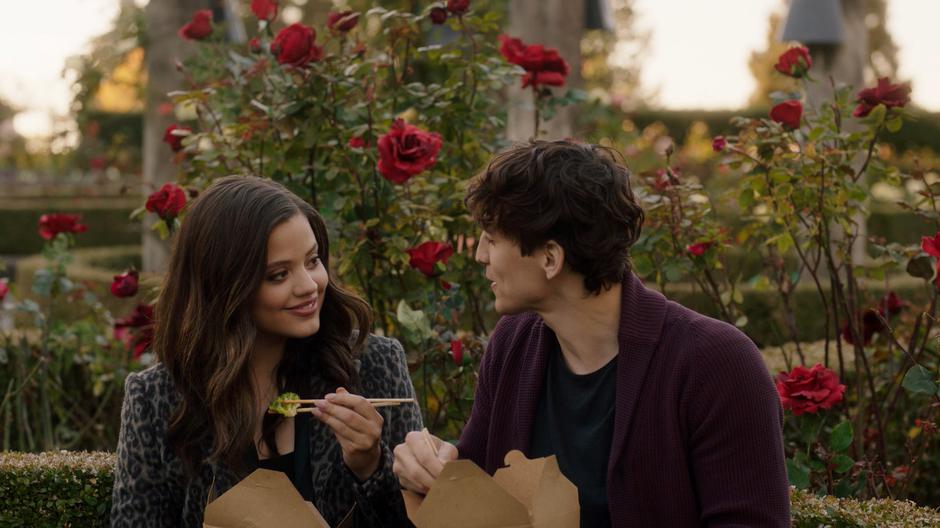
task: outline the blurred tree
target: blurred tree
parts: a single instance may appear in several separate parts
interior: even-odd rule
[[[624,108],[634,108],[647,101],[649,95],[640,92],[640,85],[642,58],[648,47],[651,32],[637,29],[636,20],[635,0],[608,0],[612,9],[614,27],[612,32],[598,29],[586,31],[581,41],[582,63],[582,73],[585,88],[590,95],[615,104]]]
[[[32,165],[32,156],[26,148],[25,139],[17,133],[13,125],[13,120],[19,110],[6,101],[0,98],[0,170],[17,168]]]
[[[144,52],[142,45],[143,33],[143,10],[132,0],[122,0],[118,12],[109,31],[94,38],[89,45],[91,52],[72,57],[66,63],[65,72],[73,78],[71,112],[77,126],[77,145],[72,153],[74,166],[81,169],[99,170],[108,167],[115,167],[124,173],[139,173],[141,169],[142,116],[146,74],[143,64]]]
[[[793,79],[777,74],[773,67],[781,53],[787,49],[790,44],[779,41],[785,17],[787,2],[783,2],[780,10],[771,14],[769,18],[766,48],[752,52],[748,65],[756,82],[755,89],[749,101],[749,106],[770,106],[769,94],[778,91],[792,91],[797,88]],[[863,0],[864,21],[868,31],[868,40],[869,52],[865,75],[866,81],[872,81],[878,77],[895,77],[898,67],[897,46],[887,29],[887,0]]]

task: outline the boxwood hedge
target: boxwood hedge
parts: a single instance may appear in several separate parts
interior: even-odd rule
[[[115,456],[111,453],[99,452],[69,452],[64,451],[38,454],[0,452],[0,527],[108,527],[113,480],[112,471]],[[837,499],[833,497],[818,497],[793,489],[791,493],[793,528],[827,527],[838,528],[875,528],[940,527],[940,512],[929,508],[919,507],[910,501]]]

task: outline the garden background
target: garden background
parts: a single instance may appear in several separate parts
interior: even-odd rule
[[[940,525],[940,455],[936,442],[938,408],[937,288],[940,114],[924,110],[899,68],[901,54],[888,28],[889,0],[830,2],[840,15],[842,45],[778,37],[799,2],[782,3],[766,22],[767,41],[750,55],[754,91],[737,111],[665,110],[641,79],[655,27],[639,25],[637,1],[530,2],[298,1],[122,3],[111,27],[65,65],[72,96],[69,114],[47,138],[22,137],[11,123],[22,109],[0,103],[0,420],[0,527],[30,518],[44,525],[93,525],[107,518],[111,467],[125,376],[154,362],[149,350],[151,306],[159,291],[168,238],[186,215],[186,204],[217,177],[240,172],[277,179],[322,210],[334,241],[334,275],[368,299],[376,313],[376,330],[403,342],[429,429],[446,438],[456,438],[472,404],[475,373],[496,315],[473,250],[478,233],[462,204],[466,184],[494,151],[534,135],[604,144],[624,153],[648,218],[632,259],[636,273],[675,301],[740,327],[761,349],[785,406],[788,465],[797,526]],[[861,47],[868,51],[848,69],[835,66]],[[702,76],[703,92],[716,80]]]

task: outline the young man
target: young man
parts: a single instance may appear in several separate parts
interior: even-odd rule
[[[440,441],[438,457],[419,433],[412,433],[395,450],[394,469],[404,487],[424,494],[447,460],[467,457],[491,474],[503,464],[505,453],[517,448],[531,458],[556,454],[562,472],[579,488],[582,527],[679,527],[708,526],[789,527],[789,501],[782,440],[782,410],[772,381],[753,342],[733,326],[698,314],[645,287],[630,269],[629,250],[639,236],[643,215],[629,184],[629,171],[609,149],[564,141],[535,141],[500,153],[470,187],[466,203],[483,230],[475,258],[486,267],[500,318],[482,362],[473,410],[456,448]]]

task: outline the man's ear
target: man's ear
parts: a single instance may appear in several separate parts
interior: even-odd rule
[[[560,275],[564,266],[565,256],[564,249],[554,240],[547,241],[542,249],[543,254],[542,259],[542,265],[546,278],[550,280]]]

